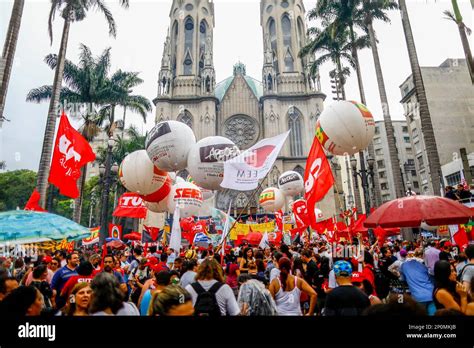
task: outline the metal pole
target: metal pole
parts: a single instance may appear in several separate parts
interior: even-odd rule
[[[101,218],[100,241],[100,245],[104,244],[108,234],[107,222],[108,210],[109,197],[110,183],[111,161],[112,153],[112,146],[108,145],[108,149],[106,158],[104,178],[104,187],[102,192]]]

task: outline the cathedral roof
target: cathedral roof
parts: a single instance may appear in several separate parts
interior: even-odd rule
[[[233,81],[235,77],[235,74],[225,79],[217,84],[215,88],[215,97],[222,101],[222,100]],[[243,75],[244,78],[250,88],[258,100],[263,95],[263,86],[261,82],[249,76]]]

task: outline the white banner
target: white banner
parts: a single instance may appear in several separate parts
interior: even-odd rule
[[[253,146],[236,157],[224,162],[224,178],[220,187],[241,191],[247,191],[257,188],[259,180],[264,178],[271,169],[290,131],[274,137],[263,139]]]
[[[175,253],[179,254],[181,247],[181,237],[180,216],[180,209],[178,205],[178,203],[175,208],[171,233],[169,244],[170,248],[174,249]]]

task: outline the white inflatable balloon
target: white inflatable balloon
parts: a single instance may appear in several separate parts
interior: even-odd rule
[[[189,152],[187,161],[188,165],[187,169],[195,184],[200,187],[211,190],[217,190],[221,189],[220,185],[223,179],[224,169],[224,162],[238,155],[239,151],[238,147],[230,140],[224,137],[218,136],[212,136],[202,139],[192,146]]]
[[[330,105],[323,111],[318,120],[316,126],[316,136],[325,149],[335,155],[351,155],[367,148],[373,138],[375,130],[375,123],[372,114],[363,104],[352,101],[336,101]]]
[[[427,231],[435,231],[437,228],[437,226],[432,226],[427,224],[423,221],[420,225],[420,229],[421,228]]]
[[[278,186],[285,196],[293,197],[303,192],[304,192],[304,180],[298,172],[294,171],[287,171],[280,176],[278,180]]]
[[[146,150],[150,159],[159,168],[166,171],[177,171],[185,169],[187,165],[187,158],[189,150],[196,142],[194,133],[191,128],[182,122],[174,121],[164,121],[155,125],[148,135],[146,141]]]
[[[215,193],[214,191],[201,188],[201,191],[203,196],[203,200],[206,201],[212,199],[214,197]]]
[[[156,202],[163,200],[169,193],[171,188],[171,181],[166,172],[163,171],[154,166],[147,154],[145,150],[138,150],[126,156],[120,165],[119,174],[119,179],[124,187],[129,191],[138,193],[145,201]]]
[[[264,208],[265,212],[275,212],[283,208],[285,203],[285,199],[283,193],[279,189],[274,187],[270,187],[262,191],[259,197],[259,205]]]
[[[151,211],[155,213],[163,213],[168,211],[167,204],[167,197],[165,198],[159,202],[150,202],[144,201],[145,206]]]
[[[200,188],[193,184],[188,182],[181,182],[172,186],[171,191],[167,199],[167,208],[169,213],[174,213],[177,204],[180,208],[180,218],[184,218],[192,216],[197,216],[201,207],[203,203],[203,198],[202,193]]]

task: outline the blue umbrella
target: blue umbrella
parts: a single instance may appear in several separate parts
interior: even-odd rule
[[[43,212],[17,210],[17,211],[0,212],[0,243],[8,242],[18,244],[35,243],[47,241],[69,239],[67,240],[80,239],[90,236],[90,230],[87,228],[59,215]]]

